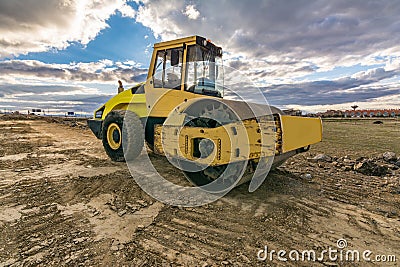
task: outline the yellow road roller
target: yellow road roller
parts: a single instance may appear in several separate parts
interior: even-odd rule
[[[146,81],[126,90],[122,90],[103,105],[94,112],[94,117],[87,122],[96,137],[102,140],[105,151],[112,161],[133,161],[139,156],[145,145],[154,153],[163,155],[180,166],[187,178],[197,186],[204,186],[220,178],[238,180],[236,186],[248,180],[246,173],[253,173],[261,163],[269,162],[268,170],[277,167],[291,156],[308,150],[311,145],[321,141],[322,137],[321,119],[286,115],[279,109],[259,100],[264,94],[249,82],[244,75],[223,65],[222,56],[222,48],[217,46],[207,39],[199,36],[193,36],[155,44]],[[226,175],[228,165],[239,165],[245,161],[245,171],[235,168]],[[266,176],[268,171],[261,174]]]

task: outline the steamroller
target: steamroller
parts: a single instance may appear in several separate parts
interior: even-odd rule
[[[175,40],[155,43],[146,81],[117,94],[96,110],[92,119],[88,120],[88,125],[96,137],[102,141],[106,154],[114,161],[134,161],[140,154],[146,144],[148,152],[166,156],[176,166],[182,170],[187,179],[196,186],[204,186],[218,179],[231,184],[238,185],[250,180],[259,169],[257,177],[265,177],[270,170],[280,165],[290,157],[308,150],[312,144],[320,142],[322,138],[322,125],[320,119],[286,115],[279,109],[265,102],[258,103],[259,93],[243,79],[239,78],[240,74],[235,70],[229,71],[224,67],[222,59],[222,48],[214,44],[208,39],[198,36],[193,36]],[[234,82],[227,81],[227,72],[230,78]],[[246,100],[246,94],[254,97]]]

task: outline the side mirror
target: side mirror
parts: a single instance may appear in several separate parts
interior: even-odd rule
[[[172,49],[171,52],[171,66],[177,66],[179,63],[179,50],[175,49]]]

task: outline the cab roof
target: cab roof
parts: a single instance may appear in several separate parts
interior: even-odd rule
[[[215,48],[218,48],[222,50],[221,47],[219,47],[214,44],[209,40],[203,37],[195,35],[195,36],[186,37],[172,40],[158,43],[154,44],[154,48],[157,48],[168,47],[183,44],[191,45],[192,44],[198,44],[205,47],[212,46]]]

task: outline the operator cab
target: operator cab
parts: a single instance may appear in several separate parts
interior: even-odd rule
[[[194,36],[187,42],[183,39],[175,44],[170,44],[170,42],[166,42],[158,44],[159,47],[155,47],[155,58],[154,69],[152,75],[152,82],[154,88],[174,89],[196,94],[218,97],[223,97],[223,81],[222,58],[222,48],[216,46],[209,41],[202,37]]]

